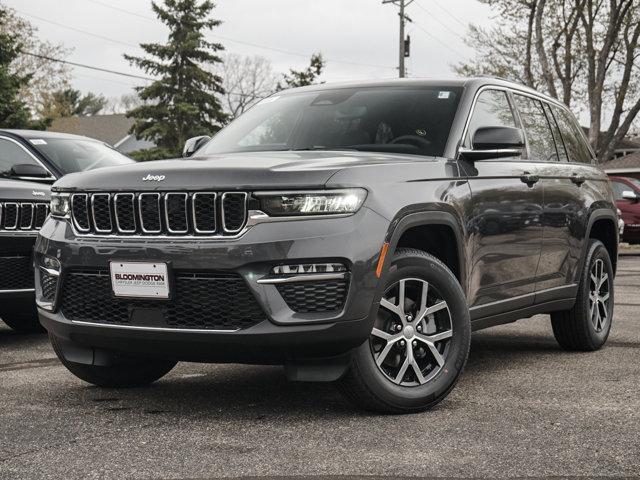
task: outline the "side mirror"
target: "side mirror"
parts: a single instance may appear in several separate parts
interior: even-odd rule
[[[510,127],[481,127],[476,130],[473,137],[473,148],[460,148],[459,151],[464,158],[471,160],[478,160],[509,157],[520,156],[525,145],[523,133],[521,129]]]
[[[193,155],[197,150],[209,141],[212,137],[204,135],[206,136],[199,136],[188,139],[185,143],[183,150],[183,157],[189,157]]]
[[[630,190],[626,190],[622,192],[622,198],[634,202],[638,202],[639,199],[637,195],[634,191]]]
[[[49,172],[41,166],[33,164],[16,164],[11,168],[10,173],[11,177],[24,178],[36,178],[41,179],[52,178]]]

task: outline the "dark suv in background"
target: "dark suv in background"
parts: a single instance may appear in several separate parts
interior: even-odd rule
[[[471,331],[549,312],[556,340],[566,349],[595,350],[604,344],[611,328],[618,235],[616,211],[608,178],[598,167],[578,123],[565,106],[534,91],[509,82],[482,78],[456,81],[412,80],[307,87],[279,93],[265,100],[225,128],[188,159],[156,162],[70,175],[53,185],[52,215],[40,231],[36,247],[36,290],[41,320],[62,363],[79,378],[102,387],[139,386],[161,378],[179,361],[284,364],[288,379],[338,381],[345,394],[362,407],[378,411],[405,412],[428,408],[444,398],[455,384],[467,360]]]
[[[23,332],[42,331],[35,308],[32,253],[37,232],[43,224],[48,214],[50,184],[67,173],[87,170],[103,166],[124,165],[133,161],[105,144],[87,137],[49,132],[26,130],[0,130],[0,318],[13,329]]]

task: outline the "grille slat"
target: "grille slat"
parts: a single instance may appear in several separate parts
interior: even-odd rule
[[[119,193],[114,196],[115,219],[118,232],[125,233],[135,233],[136,231],[135,204],[134,206],[135,196],[131,193]]]
[[[247,207],[248,194],[244,192],[166,192],[162,193],[150,192],[135,193],[121,192],[113,194],[101,193],[72,195],[71,209],[73,224],[78,234],[132,235],[151,236],[155,235],[178,236],[206,235],[219,237],[230,236],[240,233],[246,225],[248,216]]]
[[[61,307],[63,315],[68,319],[103,324],[141,326],[139,317],[135,315],[136,311],[145,310],[153,312],[152,316],[160,317],[153,326],[168,328],[226,330],[233,330],[247,328],[266,320],[266,316],[241,276],[235,273],[223,272],[189,273],[175,272],[173,285],[176,293],[171,300],[150,300],[117,298],[112,295],[109,272],[98,270],[69,271],[63,280],[61,294]]]
[[[48,213],[48,204],[35,202],[24,202],[20,203],[14,202],[0,202],[0,230],[7,230],[11,231],[18,230],[39,230],[46,220]]]
[[[247,194],[245,193],[228,192],[222,195],[222,217],[224,230],[229,233],[235,233],[241,230],[246,220],[246,204]]]

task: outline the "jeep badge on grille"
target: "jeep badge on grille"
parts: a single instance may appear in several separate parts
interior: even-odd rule
[[[155,175],[147,174],[146,176],[142,178],[142,181],[153,181],[160,182],[165,180],[165,175]]]

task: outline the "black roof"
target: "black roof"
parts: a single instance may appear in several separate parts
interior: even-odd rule
[[[311,91],[318,91],[332,89],[347,88],[370,87],[387,87],[404,85],[409,86],[459,87],[477,89],[487,85],[498,86],[518,90],[544,98],[549,101],[557,104],[564,105],[560,101],[547,95],[521,84],[500,78],[486,76],[488,77],[471,77],[467,78],[457,77],[449,78],[445,77],[441,78],[402,78],[382,79],[362,81],[354,81],[334,83],[316,84],[308,86],[295,88],[276,93],[275,95],[298,92]]]

